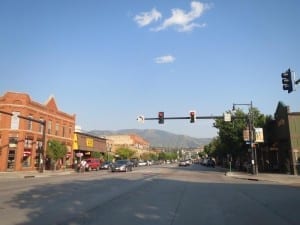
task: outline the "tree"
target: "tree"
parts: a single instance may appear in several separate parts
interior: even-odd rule
[[[147,161],[151,159],[151,157],[150,153],[142,153],[140,157],[142,161],[143,160],[146,160]]]
[[[135,151],[131,149],[127,148],[122,148],[122,147],[116,150],[116,154],[119,155],[120,158],[123,159],[128,159],[132,158],[132,157],[135,153]]]
[[[160,160],[173,160],[177,159],[177,152],[160,152],[158,158]]]
[[[48,143],[46,151],[46,155],[52,160],[53,160],[54,170],[56,170],[57,162],[59,160],[66,156],[67,152],[67,147],[63,144],[60,142],[56,140],[49,140]]]
[[[215,157],[221,148],[220,138],[218,137],[214,137],[216,138],[213,138],[211,142],[207,145],[204,146],[204,150],[203,152],[204,154],[209,156],[213,156]]]
[[[102,155],[102,160],[107,161],[112,161],[114,157],[113,154],[112,154],[109,152],[105,152],[103,156]]]
[[[226,156],[230,155],[234,159],[239,158],[246,157],[248,152],[249,145],[247,145],[243,139],[243,130],[249,129],[249,124],[250,114],[254,127],[264,127],[267,117],[260,113],[259,110],[253,107],[251,112],[245,113],[241,109],[237,109],[235,113],[235,118],[233,118],[232,122],[226,122],[222,119],[215,119],[214,127],[218,129],[218,143],[217,140],[213,140],[210,144],[208,148],[210,153],[214,152],[214,154],[220,158],[228,157]],[[215,149],[214,146],[219,146]],[[226,113],[231,113],[230,111]]]
[[[92,159],[93,158],[97,158],[98,159],[103,158],[103,154],[99,152],[96,152],[92,151],[91,154]]]

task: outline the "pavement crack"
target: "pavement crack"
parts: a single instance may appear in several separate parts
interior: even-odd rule
[[[178,212],[182,204],[183,200],[187,187],[187,186],[185,183],[184,186],[180,193],[179,201],[178,202],[175,209],[173,217],[172,217],[170,225],[173,225],[175,221],[176,217],[178,214]]]

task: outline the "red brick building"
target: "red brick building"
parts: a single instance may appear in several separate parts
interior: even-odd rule
[[[8,92],[1,96],[0,97],[0,111],[5,112],[5,113],[0,113],[0,171],[13,171],[34,170],[38,168],[40,160],[39,160],[41,148],[43,145],[43,124],[33,121],[45,121],[46,125],[45,134],[45,144],[50,140],[55,140],[59,141],[67,146],[68,152],[64,159],[63,164],[70,167],[73,163],[72,139],[75,128],[75,114],[71,115],[61,111],[57,107],[54,97],[50,97],[45,104],[41,104],[32,100],[28,94],[22,93]],[[7,113],[12,114],[13,116],[6,114]],[[34,120],[23,119],[28,118]]]

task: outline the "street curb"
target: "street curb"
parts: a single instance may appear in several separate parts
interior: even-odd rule
[[[30,172],[1,172],[0,175],[0,180],[3,179],[24,179],[28,179],[45,177],[60,176],[67,175],[75,173],[75,172],[71,170],[69,171],[51,171],[43,172],[43,173],[28,171]]]
[[[264,175],[259,176],[250,174],[244,174],[232,172],[225,172],[225,176],[231,177],[231,178],[247,180],[254,181],[265,181],[270,182],[287,185],[291,186],[300,187],[300,177],[276,177],[276,175],[274,176],[262,176]]]
[[[231,177],[236,179],[240,179],[254,181],[264,180],[257,177],[249,177],[254,175],[248,175],[244,174],[246,175],[241,175],[235,174],[231,172],[225,172],[225,176]]]

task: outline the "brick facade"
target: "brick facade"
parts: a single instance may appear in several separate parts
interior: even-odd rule
[[[43,143],[43,128],[42,124],[15,116],[11,116],[4,113],[0,113],[0,171],[13,171],[34,170],[38,168],[39,164],[39,150]],[[48,140],[57,140],[66,145],[68,149],[68,153],[64,159],[64,165],[72,165],[73,156],[72,145],[72,140],[75,127],[75,114],[71,115],[58,110],[54,97],[50,97],[44,105],[31,100],[29,94],[12,92],[8,92],[1,96],[0,97],[0,111],[10,113],[24,117],[42,121],[46,120],[46,144]]]

